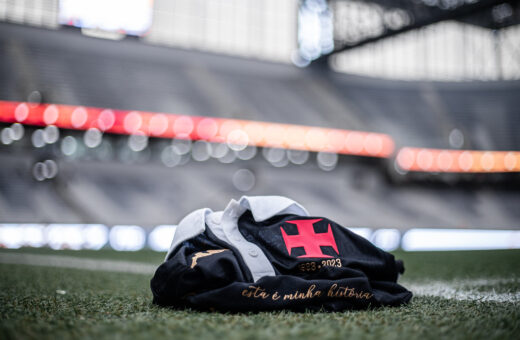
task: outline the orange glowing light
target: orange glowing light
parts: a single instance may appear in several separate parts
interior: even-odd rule
[[[30,104],[22,102],[0,101],[0,121],[9,123],[20,122],[27,125],[43,126],[54,125],[59,128],[86,130],[96,128],[105,133],[128,134],[144,134],[152,137],[203,140],[218,143],[242,143],[262,147],[272,147],[319,152],[323,151],[344,154],[387,158],[391,156],[394,150],[394,142],[390,136],[368,132],[326,128],[289,124],[206,117],[198,117],[181,115],[87,107],[55,104]],[[513,163],[508,157],[508,164]]]

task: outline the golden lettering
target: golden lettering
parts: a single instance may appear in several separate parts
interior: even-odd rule
[[[250,298],[256,298],[267,299],[270,295],[270,294],[266,292],[263,288],[255,286],[249,286],[248,289],[243,290],[241,295]]]
[[[326,296],[330,298],[342,298],[369,299],[373,298],[373,294],[362,291],[358,291],[354,288],[338,286],[337,284],[332,284],[327,291]],[[283,293],[283,300],[300,300],[311,299],[323,296],[326,291],[318,290],[317,291],[315,283],[308,287],[306,291],[300,291],[298,290],[284,294]],[[256,299],[264,299],[271,298],[271,300],[275,301],[279,300],[282,296],[278,291],[274,291],[272,294],[268,292],[263,288],[258,286],[249,286],[248,289],[244,289],[241,294],[244,297]]]
[[[356,296],[354,297],[358,298],[358,295],[353,288],[351,289],[346,289],[350,291],[348,294],[348,297],[352,297]]]
[[[270,295],[271,294],[267,294],[264,289],[260,288],[261,287],[256,287],[256,288],[253,295],[254,298],[260,298],[265,299],[269,297]]]
[[[329,289],[327,295],[329,297],[333,297],[336,296],[332,294],[334,294],[334,290],[337,288],[337,284],[333,284]]]
[[[338,287],[338,285],[337,284],[333,284],[329,289],[326,296],[330,297],[339,298],[337,297],[345,298],[368,299],[369,299],[374,295],[367,292],[360,291],[356,291],[355,288],[343,287]]]
[[[301,292],[297,291],[293,293],[285,294],[283,299],[285,300],[306,299],[310,299],[321,296],[322,292],[319,290],[315,291],[316,287],[317,286],[313,284],[308,288],[306,292]]]
[[[294,298],[294,294],[285,294],[283,300],[288,300],[286,299],[293,300]]]

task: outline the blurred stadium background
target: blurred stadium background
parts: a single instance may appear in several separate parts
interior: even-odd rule
[[[302,203],[312,214],[326,216],[355,230],[386,250],[471,249],[520,248],[520,1],[486,0],[281,0],[137,0],[133,1],[29,0],[0,0],[0,247],[12,248],[49,246],[54,249],[95,249],[138,250],[149,247],[162,252],[168,247],[177,222],[190,211],[206,206],[220,211],[230,199],[246,195],[284,195]]]

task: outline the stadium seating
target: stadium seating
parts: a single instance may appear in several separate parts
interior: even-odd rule
[[[0,96],[2,100],[25,101],[32,90],[41,91],[44,102],[255,120],[389,133],[399,146],[438,147],[449,148],[448,135],[453,128],[464,132],[466,148],[505,150],[518,148],[520,141],[517,132],[520,82],[417,83],[372,79],[335,73],[317,68],[299,69],[293,66],[146,45],[135,40],[107,41],[84,37],[72,30],[48,31],[0,23]],[[318,214],[330,216],[349,226],[395,226],[406,228],[418,226],[472,227],[511,227],[520,217],[520,198],[517,193],[498,188],[469,188],[395,186],[384,179],[385,163],[366,161],[353,157],[340,161],[340,170],[325,173],[312,163],[275,168],[261,158],[260,153],[251,161],[222,164],[213,159],[201,164],[193,161],[184,166],[170,169],[157,162],[139,162],[130,167],[116,160],[102,162],[84,160],[73,162],[59,161],[60,175],[54,181],[35,183],[28,174],[27,166],[41,156],[37,151],[27,154],[9,152],[9,146],[3,146],[0,161],[0,210],[5,221],[65,222],[152,225],[177,222],[186,212],[201,206],[219,208],[225,201],[243,194],[230,184],[233,173],[242,168],[252,169],[257,184],[247,195],[280,194],[294,198]]]

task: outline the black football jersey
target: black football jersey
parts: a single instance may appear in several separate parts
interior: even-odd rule
[[[206,310],[237,311],[258,311],[288,309],[297,311],[310,310],[338,311],[383,306],[396,306],[408,302],[413,294],[397,283],[398,275],[404,272],[403,262],[395,260],[393,255],[378,248],[361,236],[324,217],[310,216],[302,206],[288,198],[276,196],[244,197],[237,201],[232,200],[224,211],[214,212],[209,209],[200,209],[187,216],[179,224],[164,263],[160,265],[151,281],[153,302],[161,306],[184,307]]]

